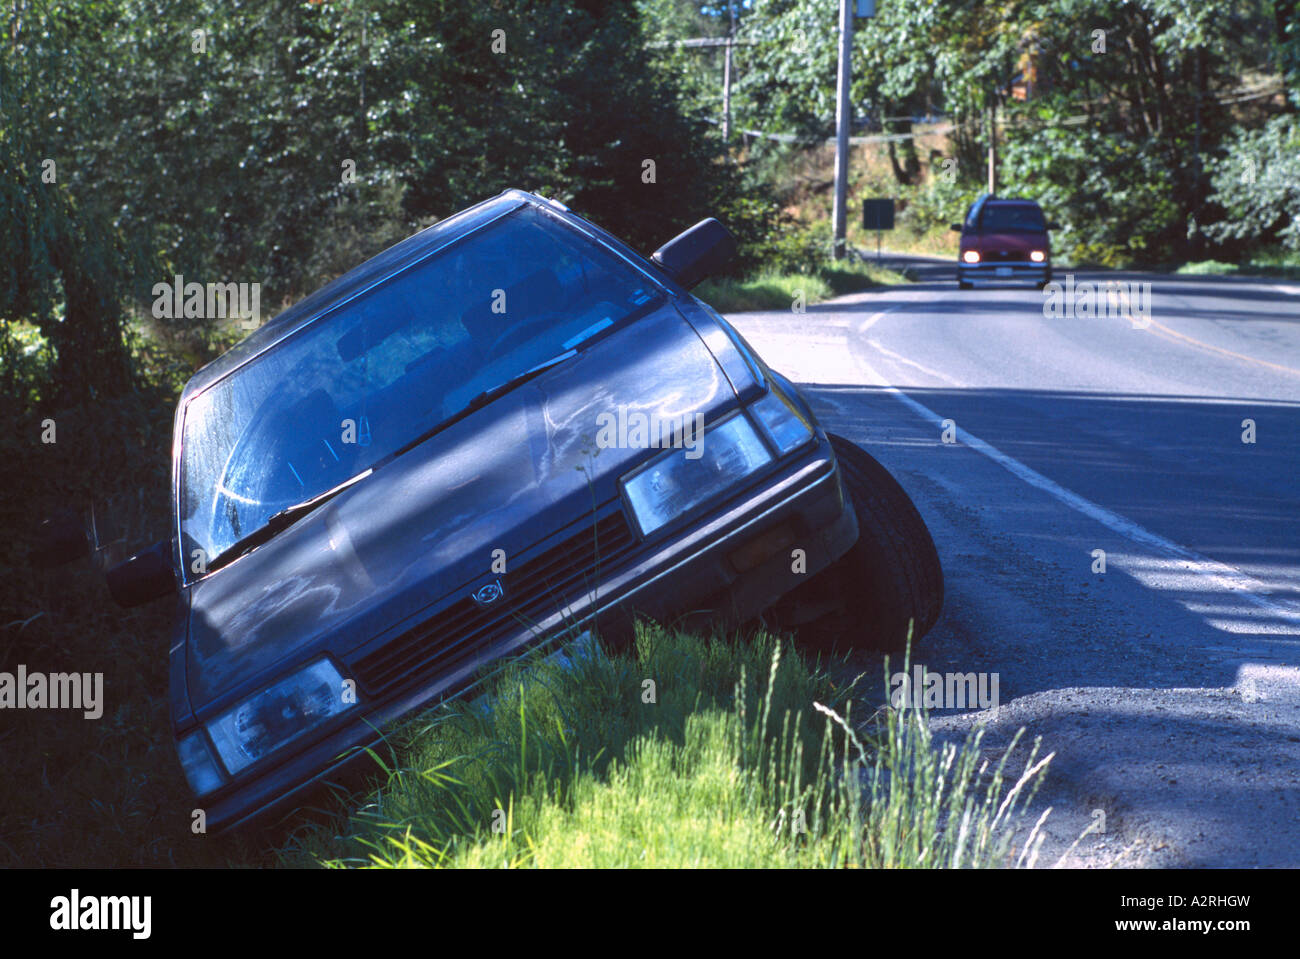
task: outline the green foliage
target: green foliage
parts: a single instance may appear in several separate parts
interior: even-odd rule
[[[837,54],[837,4],[816,3],[805,0],[755,0],[751,14],[746,20],[742,37],[753,44],[741,49],[739,73],[733,100],[739,126],[767,132],[825,136],[832,132]]]
[[[1229,275],[1277,277],[1292,280],[1300,280],[1300,251],[1286,250],[1279,248],[1265,248],[1230,262],[1215,260],[1193,261],[1182,264],[1177,268],[1176,273],[1195,275]]]
[[[0,47],[0,220],[7,225],[0,238],[0,357],[5,360],[1,396],[29,404],[39,397],[62,403],[79,403],[102,394],[121,394],[134,383],[122,334],[122,300],[133,288],[133,275],[148,257],[128,244],[109,207],[98,198],[79,195],[67,182],[72,163],[52,147],[63,133],[64,97],[77,103],[76,90],[96,76],[94,42],[84,32],[93,29],[102,9],[92,9],[83,23],[64,13],[39,7],[32,11],[15,4],[7,13],[6,43]],[[35,325],[49,349],[50,366],[40,371],[18,361],[15,323],[21,319]]]
[[[1282,74],[1289,99],[1294,108],[1300,109],[1300,3],[1295,0],[1273,0],[1272,5],[1274,9],[1278,67]]]
[[[644,35],[648,42],[666,44],[652,48],[651,55],[655,67],[668,75],[679,88],[687,109],[720,124],[722,111],[722,81],[725,65],[725,50],[720,47],[678,47],[667,43],[684,39],[727,36],[730,22],[725,10],[711,8],[691,0],[635,0]],[[745,6],[736,0],[733,4],[738,20],[746,14]]]
[[[815,274],[827,264],[830,255],[832,234],[829,221],[819,220],[809,224],[792,224],[774,235],[764,250],[764,262],[772,272],[800,274]]]
[[[906,201],[898,215],[898,227],[920,234],[935,230],[946,231],[950,229],[950,224],[963,221],[970,206],[984,189],[984,184],[954,176],[950,178],[941,173],[933,176],[920,187],[906,191]]]
[[[817,273],[785,273],[773,271],[763,271],[752,277],[743,279],[725,278],[707,280],[694,291],[696,295],[720,312],[726,313],[752,311],[789,311],[800,294],[805,304],[815,303],[834,295],[829,283]]]
[[[1210,166],[1214,192],[1210,198],[1224,210],[1224,220],[1206,227],[1207,233],[1219,240],[1242,240],[1279,241],[1289,250],[1300,251],[1300,116],[1287,115],[1273,118],[1260,130],[1238,130],[1226,146],[1226,154]]]
[[[1267,116],[1266,100],[1234,108],[1229,90],[1279,65],[1294,99],[1300,20],[1294,0],[1215,0],[1190,7],[1180,0],[1061,0],[972,3],[925,0],[892,0],[878,5],[877,17],[855,25],[852,99],[855,116],[876,118],[873,128],[906,133],[911,123],[881,120],[891,114],[914,115],[937,107],[952,124],[950,156],[959,163],[956,196],[968,197],[982,177],[988,137],[986,107],[994,104],[1007,120],[998,191],[1038,198],[1067,227],[1057,239],[1067,255],[1099,263],[1168,260],[1195,250],[1203,230],[1225,211],[1209,202],[1212,161],[1244,115]],[[755,0],[744,33],[758,44],[742,51],[739,108],[742,125],[824,138],[833,128],[836,67],[836,5],[807,0]],[[920,236],[932,232],[957,209],[941,195],[908,191],[920,170],[903,143],[903,164],[889,147],[905,229]],[[1032,95],[1026,104],[1012,99],[1012,82],[1033,67]],[[1275,192],[1258,199],[1253,223],[1282,204]],[[1204,236],[1223,238],[1231,231],[1206,229]]]
[[[761,248],[761,267],[747,275],[718,277],[707,280],[693,292],[721,312],[738,312],[756,310],[789,310],[798,295],[807,306],[840,295],[881,285],[905,282],[902,276],[889,270],[853,259],[837,261],[831,258],[831,229],[829,221],[823,219],[807,224],[792,222],[776,230]]]
[[[1049,219],[1059,220],[1063,228],[1052,235],[1055,248],[1073,261],[1111,266],[1158,258],[1184,237],[1183,214],[1169,187],[1175,175],[1158,144],[1083,125],[1066,125],[1057,111],[1047,107],[1035,110],[1038,123],[1011,128],[1006,145],[1004,175],[1006,195],[1022,195],[1040,202]]]

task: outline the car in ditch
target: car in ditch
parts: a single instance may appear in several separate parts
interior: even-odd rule
[[[741,624],[773,609],[850,617],[864,645],[893,646],[930,628],[942,606],[942,573],[931,537],[905,491],[863,449],[823,430],[796,385],[766,365],[723,317],[688,291],[734,253],[734,239],[716,219],[705,219],[646,258],[556,201],[511,189],[409,237],[286,310],[191,377],[179,398],[173,436],[171,536],[107,571],[110,592],[124,607],[171,596],[177,612],[170,647],[170,716],[181,765],[211,831],[223,831],[301,804],[309,787],[332,778],[379,741],[385,726],[421,708],[467,692],[513,656],[581,634],[625,642],[638,616],[667,621],[688,613]],[[54,525],[41,562],[84,554],[85,534]]]
[[[1057,229],[1058,225],[1047,221],[1038,203],[1028,199],[996,197],[985,193],[971,205],[963,222],[951,224],[951,230],[961,233],[956,277],[960,289],[969,289],[978,284],[1028,280],[1041,290],[1052,278],[1051,252],[1049,230]]]

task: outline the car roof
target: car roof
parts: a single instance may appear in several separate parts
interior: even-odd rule
[[[528,204],[543,205],[549,202],[538,196],[518,189],[508,189],[500,194],[450,216],[379,253],[283,311],[226,352],[197,371],[186,384],[179,401],[180,407],[217,381],[340,305],[489,222]]]
[[[1020,198],[1012,198],[990,197],[986,199],[986,205],[1023,205],[1039,207],[1038,203],[1032,199]]]

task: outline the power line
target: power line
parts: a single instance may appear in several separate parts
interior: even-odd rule
[[[645,46],[649,48],[664,48],[669,47],[688,48],[730,47],[756,44],[755,40],[747,40],[724,37],[718,38],[697,38],[678,40],[664,40],[647,42]]]

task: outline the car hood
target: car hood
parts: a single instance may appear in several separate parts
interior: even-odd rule
[[[709,420],[738,401],[730,382],[693,328],[671,304],[590,346],[586,351],[501,397],[393,461],[257,549],[191,585],[186,665],[187,687],[193,710],[223,706],[248,680],[271,681],[280,669],[327,651],[339,656],[407,620],[418,621],[431,605],[488,577],[495,557],[509,559],[617,496],[617,477],[655,453],[644,448],[600,447],[601,416],[623,410],[664,417],[703,414]]]

